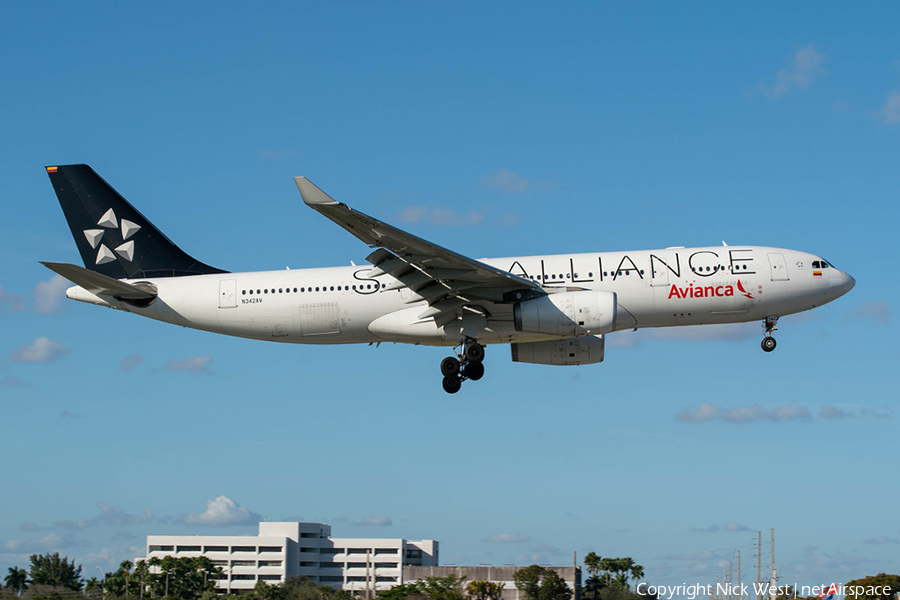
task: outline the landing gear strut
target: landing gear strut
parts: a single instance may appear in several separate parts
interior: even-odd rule
[[[466,337],[461,342],[456,351],[457,357],[447,357],[441,361],[441,372],[443,376],[442,386],[445,392],[452,394],[460,390],[462,382],[469,378],[474,381],[481,379],[484,374],[484,366],[482,362],[485,354],[484,347],[474,339]]]
[[[772,315],[774,316],[769,316],[765,319],[764,324],[765,333],[761,345],[763,351],[770,352],[774,350],[776,346],[776,341],[774,337],[772,337],[772,332],[778,329],[776,325],[779,318],[780,317]]]

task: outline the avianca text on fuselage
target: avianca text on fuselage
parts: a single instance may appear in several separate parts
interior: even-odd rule
[[[696,286],[691,282],[687,287],[680,287],[674,283],[671,287],[668,295],[668,299],[704,298],[721,297],[733,297],[735,294],[734,286],[727,284],[718,285]],[[737,286],[742,295],[753,300],[753,296],[745,290],[740,280],[737,280]]]

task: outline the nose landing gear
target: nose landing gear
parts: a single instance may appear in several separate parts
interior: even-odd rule
[[[456,351],[457,357],[447,357],[441,361],[441,372],[443,376],[442,386],[445,392],[453,394],[459,391],[464,380],[469,379],[475,381],[481,379],[484,374],[484,366],[482,362],[485,354],[484,347],[474,339],[465,337]]]
[[[773,315],[766,318],[763,325],[765,330],[764,337],[761,343],[762,351],[769,352],[774,350],[776,346],[776,341],[774,337],[772,337],[772,332],[778,329],[776,325],[779,317]]]

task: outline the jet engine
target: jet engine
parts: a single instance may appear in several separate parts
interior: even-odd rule
[[[605,343],[603,335],[597,335],[549,341],[511,344],[512,361],[516,362],[553,365],[573,365],[592,364],[602,362],[604,358]]]
[[[571,337],[595,335],[609,333],[615,329],[617,301],[615,293],[606,291],[578,291],[552,294],[514,304],[514,323],[516,331]]]

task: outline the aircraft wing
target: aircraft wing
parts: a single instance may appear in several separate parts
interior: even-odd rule
[[[305,177],[295,177],[295,182],[305,203],[339,225],[376,250],[366,258],[374,267],[369,276],[387,274],[398,280],[384,289],[410,288],[414,292],[407,303],[427,301],[429,306],[419,318],[434,317],[439,327],[459,317],[464,307],[479,301],[504,302],[545,293],[537,282],[518,276],[454,252],[375,219],[333,199]]]

